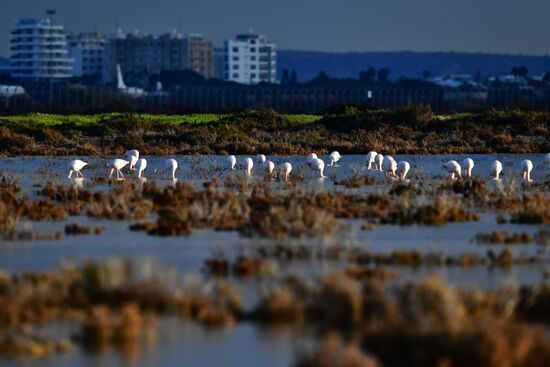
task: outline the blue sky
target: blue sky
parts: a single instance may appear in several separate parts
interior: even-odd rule
[[[177,29],[183,32],[196,32],[206,34],[218,45],[227,37],[253,27],[254,31],[265,34],[282,48],[327,51],[390,51],[401,50],[424,51],[456,51],[542,55],[550,53],[550,20],[550,1],[542,0],[193,0],[1,0],[0,23],[0,55],[8,56],[9,28],[18,17],[42,17],[47,7],[57,8],[55,22],[63,24],[71,31],[113,31],[118,27],[126,31],[138,30],[150,33],[162,33]]]

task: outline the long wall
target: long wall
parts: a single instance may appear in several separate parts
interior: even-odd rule
[[[517,89],[492,89],[482,95],[463,93],[452,93],[442,88],[411,88],[388,86],[382,86],[374,88],[358,87],[304,86],[285,86],[269,85],[247,86],[236,85],[214,86],[210,85],[177,87],[160,95],[150,94],[144,97],[133,98],[111,89],[103,88],[68,88],[64,86],[55,86],[53,97],[49,98],[50,89],[46,86],[27,91],[28,95],[20,97],[0,98],[0,112],[76,112],[83,113],[103,111],[136,111],[156,113],[178,113],[191,111],[215,112],[240,110],[249,108],[256,109],[272,108],[281,112],[294,113],[317,113],[337,105],[364,105],[376,108],[394,108],[417,104],[430,104],[435,111],[481,110],[490,108],[507,109],[516,108],[546,110],[550,110],[550,94],[540,95],[525,94]]]

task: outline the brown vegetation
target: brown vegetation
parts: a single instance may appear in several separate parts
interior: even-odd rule
[[[272,110],[258,111],[247,111],[221,116],[217,121],[195,124],[151,121],[148,117],[133,113],[106,115],[102,121],[90,124],[76,124],[68,123],[45,125],[32,120],[12,122],[4,121],[0,123],[0,153],[11,155],[95,155],[122,154],[129,145],[148,155],[173,154],[207,154],[231,152],[237,154],[252,154],[256,153],[294,155],[315,151],[319,153],[337,150],[344,154],[365,154],[371,149],[397,154],[497,153],[530,153],[550,151],[550,132],[548,128],[549,114],[545,112],[505,111],[490,111],[474,114],[436,116],[427,106],[412,106],[393,110],[367,110],[354,113],[326,114],[317,122],[295,121]]]

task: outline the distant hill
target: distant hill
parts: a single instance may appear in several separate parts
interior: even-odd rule
[[[314,78],[322,69],[332,77],[343,78],[357,78],[360,71],[366,69],[370,66],[376,68],[387,67],[391,70],[390,79],[396,79],[402,76],[413,78],[418,78],[424,70],[428,70],[435,76],[450,74],[475,74],[478,68],[483,75],[492,75],[504,73],[508,73],[513,66],[527,66],[530,75],[539,75],[550,70],[550,56],[533,56],[443,52],[394,52],[336,53],[308,51],[278,50],[278,78],[282,75],[282,69],[296,70],[299,81],[305,81]]]

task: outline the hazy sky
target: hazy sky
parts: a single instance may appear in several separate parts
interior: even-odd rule
[[[58,9],[53,22],[63,24],[69,31],[94,31],[110,32],[119,27],[126,31],[137,29],[144,32],[161,33],[177,29],[181,31],[202,33],[212,38],[217,46],[226,38],[253,27],[255,32],[266,34],[279,48],[330,51],[385,51],[402,50],[425,51],[457,51],[526,54],[550,54],[550,0],[192,0],[0,0],[0,55],[8,56],[9,29],[16,18],[23,17],[42,17],[45,9],[51,7]]]

